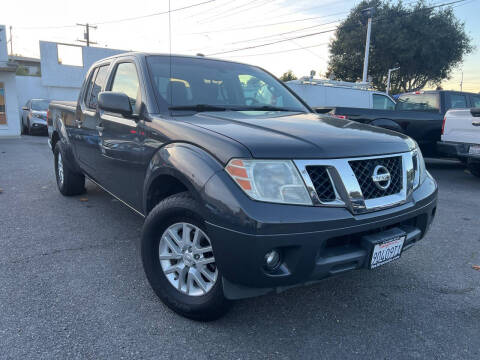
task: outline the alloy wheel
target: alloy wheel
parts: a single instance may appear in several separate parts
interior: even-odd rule
[[[172,225],[165,230],[160,240],[159,249],[159,258],[162,269],[166,277],[172,286],[182,293],[191,296],[199,296],[207,294],[214,286],[218,277],[218,271],[216,265],[210,240],[206,234],[198,227],[190,223],[183,222]]]

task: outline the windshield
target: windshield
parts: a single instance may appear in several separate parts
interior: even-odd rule
[[[403,94],[399,96],[397,102],[396,106],[396,110],[417,111],[440,111],[439,98],[438,93],[411,93],[409,94]]]
[[[48,110],[49,101],[47,100],[32,100],[31,105],[31,109],[37,111],[44,111]]]
[[[160,103],[164,109],[179,110],[207,111],[238,110],[292,111],[301,112],[310,111],[276,79],[264,71],[252,66],[215,60],[177,57],[172,57],[172,68],[170,77],[170,59],[166,56],[148,56],[147,60],[152,80]]]

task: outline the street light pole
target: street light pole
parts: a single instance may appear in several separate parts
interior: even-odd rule
[[[364,64],[363,69],[363,73],[362,82],[367,82],[368,72],[369,51],[370,47],[371,28],[372,22],[372,18],[375,12],[375,8],[369,8],[362,10],[362,14],[368,17],[367,26],[367,32],[365,50]]]
[[[400,67],[396,67],[396,68],[389,69],[388,72],[387,83],[386,92],[387,96],[389,94],[390,86],[391,77],[391,73],[400,69]]]

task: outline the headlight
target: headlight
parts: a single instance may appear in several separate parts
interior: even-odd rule
[[[234,159],[230,161],[225,170],[248,196],[256,200],[267,202],[290,204],[312,205],[311,199],[307,191],[304,183],[293,162],[289,160],[250,160]]]
[[[415,172],[413,185],[413,189],[417,188],[423,183],[426,178],[427,174],[425,163],[422,153],[420,149],[417,144],[416,148],[412,153],[412,157],[414,170]]]

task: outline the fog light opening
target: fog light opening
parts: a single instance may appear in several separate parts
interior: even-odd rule
[[[277,250],[273,249],[265,254],[264,260],[265,264],[265,268],[270,271],[274,270],[280,265],[281,261],[281,256],[279,252]]]

